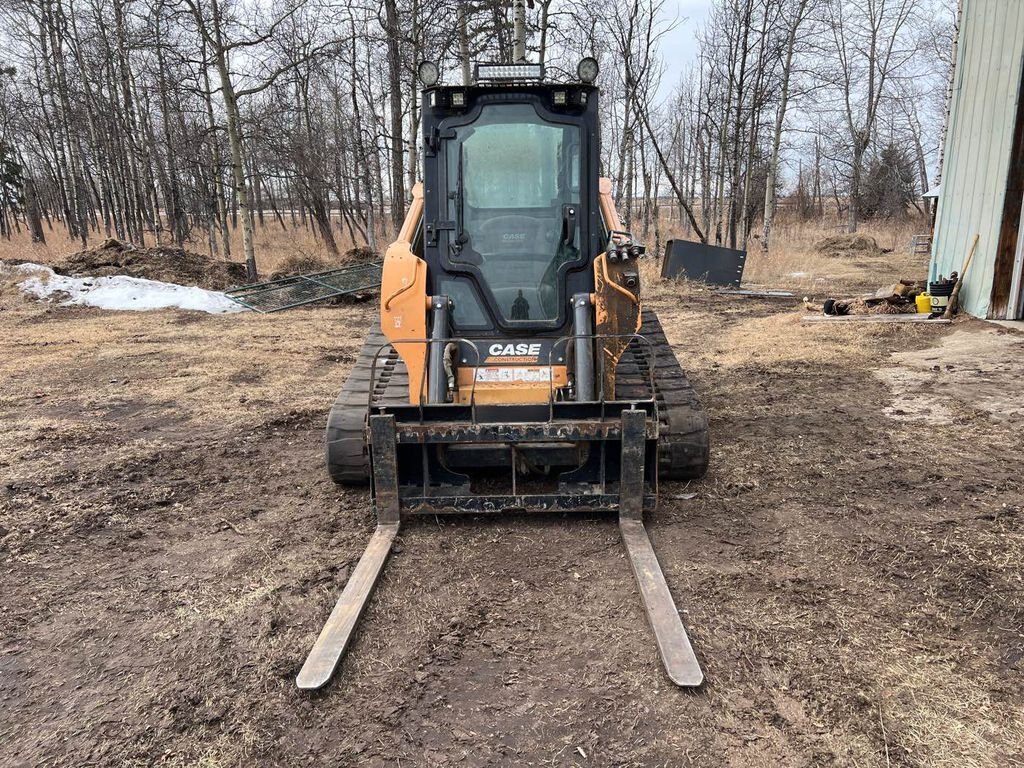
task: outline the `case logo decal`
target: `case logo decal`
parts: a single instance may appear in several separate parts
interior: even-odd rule
[[[461,356],[465,364],[478,366],[491,365],[505,366],[510,365],[534,365],[563,364],[564,342],[557,350],[553,348],[553,339],[539,338],[535,340],[499,339],[492,339],[480,339],[475,342],[460,342]]]
[[[489,354],[493,356],[531,356],[535,357],[539,355],[541,350],[541,343],[509,343],[505,344],[499,343],[495,343],[490,346],[488,350]]]

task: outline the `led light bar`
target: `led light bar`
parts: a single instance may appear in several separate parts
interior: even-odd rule
[[[539,64],[477,64],[476,69],[476,81],[512,81],[533,80],[540,81],[543,77],[543,67]]]

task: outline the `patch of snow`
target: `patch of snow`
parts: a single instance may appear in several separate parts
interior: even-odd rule
[[[88,306],[111,310],[143,311],[170,308],[198,311],[214,314],[239,312],[245,309],[220,292],[170,283],[126,276],[74,277],[59,275],[48,267],[36,264],[4,265],[3,270],[38,273],[17,284],[23,292],[39,299],[46,299],[56,294],[65,294],[69,297],[59,303],[64,306],[71,305]]]
[[[18,264],[10,264],[0,261],[0,273],[7,272],[21,272],[25,273],[44,272],[48,274],[52,274],[52,270],[48,267],[39,264],[27,262]]]
[[[808,277],[809,273],[801,271],[796,272],[788,273],[788,277],[795,278],[801,278]]]

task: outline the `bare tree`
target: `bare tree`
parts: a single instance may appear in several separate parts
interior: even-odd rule
[[[265,226],[308,233],[329,257],[347,244],[376,246],[401,223],[409,190],[419,177],[419,61],[430,58],[454,81],[470,81],[473,61],[541,61],[549,79],[573,78],[580,57],[593,54],[602,63],[601,173],[612,178],[624,221],[657,242],[672,218],[689,237],[743,246],[761,215],[762,248],[769,247],[789,189],[795,189],[800,215],[825,216],[825,195],[832,196],[849,229],[857,226],[863,174],[890,144],[913,162],[916,184],[924,188],[935,176],[956,0],[710,0],[709,18],[698,34],[698,55],[674,89],[666,81],[660,46],[677,19],[663,0],[60,0],[5,0],[0,6],[5,65],[0,80],[0,140],[10,181],[3,193],[2,235],[25,231],[38,242],[58,227],[84,246],[95,236],[190,246],[202,241],[212,255],[231,257],[236,236],[252,279],[258,277],[256,239]]]
[[[908,27],[918,0],[830,0],[824,5],[828,31],[828,40],[833,45],[831,66],[824,71],[825,83],[837,91],[843,120],[847,133],[849,178],[847,212],[847,227],[849,232],[856,232],[859,219],[859,196],[865,156],[872,142],[881,104],[890,94],[890,82],[910,61],[916,51]]]
[[[783,6],[784,20],[786,35],[779,88],[779,102],[776,113],[766,177],[764,210],[761,247],[766,253],[769,249],[772,227],[775,215],[781,143],[789,103],[791,82],[793,73],[794,57],[802,28],[812,6],[812,0],[791,0]]]

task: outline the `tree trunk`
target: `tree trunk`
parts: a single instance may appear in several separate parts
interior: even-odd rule
[[[518,63],[525,62],[526,58],[526,25],[525,21],[526,11],[526,0],[513,0],[514,6],[513,10],[514,16],[514,40],[513,63]]]
[[[812,194],[814,198],[818,219],[824,219],[824,197],[821,170],[821,160],[820,137],[815,136],[815,163]]]
[[[470,8],[468,3],[461,3],[458,15],[458,35],[459,57],[461,66],[462,82],[463,86],[469,86],[472,80],[472,76],[470,56],[470,46],[468,24],[468,17],[470,13]]]
[[[549,27],[549,11],[552,0],[542,0],[541,5],[540,37],[539,56],[539,64],[543,67],[545,63],[547,55]]]
[[[736,89],[736,107],[731,148],[730,191],[728,211],[728,241],[731,248],[737,248],[737,226],[739,218],[738,194],[741,183],[741,165],[742,155],[741,138],[743,134],[744,98],[746,86],[753,0],[747,0],[745,11],[741,20],[742,31],[739,43],[741,47],[738,76],[735,81]],[[754,119],[752,113],[749,119]]]
[[[405,216],[405,180],[403,139],[402,84],[401,56],[399,46],[400,27],[396,0],[384,0],[388,31],[387,38],[390,115],[391,177],[392,182],[391,197],[391,215],[392,223],[396,231],[401,227]]]
[[[416,75],[414,74],[411,79],[411,86],[409,92],[410,114],[408,142],[407,190],[410,196],[418,178],[419,113],[420,102]],[[412,0],[411,8],[412,24],[412,43],[414,60],[419,61],[421,57],[421,49],[419,15],[419,0]]]
[[[780,103],[777,111],[772,138],[772,146],[768,164],[765,193],[764,218],[761,246],[763,252],[768,253],[776,207],[776,191],[782,132],[788,105],[792,64],[798,32],[809,0],[800,0],[788,30],[784,63],[780,88]]]
[[[209,134],[212,178],[215,198],[214,209],[222,239],[223,258],[227,260],[231,258],[231,250],[230,233],[228,223],[228,208],[223,180],[223,167],[217,130],[212,101],[212,88],[207,70],[204,66],[203,71],[204,89],[204,97]],[[206,53],[204,44],[203,51],[204,60]]]
[[[221,38],[219,5],[216,0],[212,0],[214,23],[214,36],[218,46],[214,52],[225,108],[225,118],[231,158],[231,168],[237,207],[240,220],[243,251],[245,259],[248,280],[255,283],[259,279],[255,253],[250,197],[244,171],[245,167],[240,114],[238,108],[226,54]]]
[[[859,216],[859,201],[863,160],[866,149],[865,143],[858,137],[855,141],[852,163],[847,211],[847,232],[852,233],[857,232]]]
[[[31,176],[27,176],[24,186],[25,206],[25,215],[27,224],[33,244],[45,244],[45,237],[40,216],[39,205],[36,189],[35,181]]]

